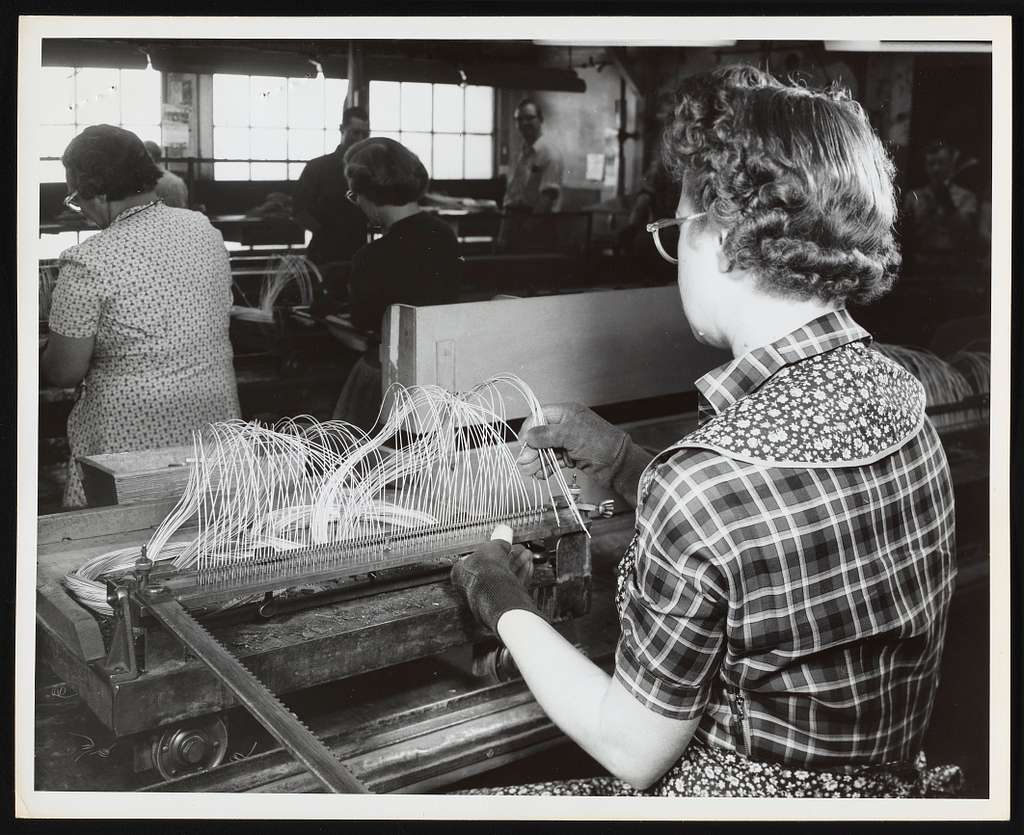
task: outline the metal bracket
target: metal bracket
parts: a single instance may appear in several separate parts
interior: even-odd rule
[[[138,678],[140,671],[136,660],[135,641],[135,619],[133,610],[135,605],[127,588],[123,585],[110,583],[108,587],[108,600],[115,613],[116,621],[110,647],[106,657],[97,667],[107,674],[112,684],[117,684]]]

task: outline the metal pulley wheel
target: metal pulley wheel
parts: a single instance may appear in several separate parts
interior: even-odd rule
[[[220,764],[226,755],[228,734],[225,722],[219,716],[187,723],[165,731],[152,741],[152,762],[163,778],[170,779],[208,770]]]

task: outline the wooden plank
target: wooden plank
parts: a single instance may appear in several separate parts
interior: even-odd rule
[[[697,377],[729,359],[725,352],[696,343],[685,321],[675,286],[669,286],[421,307],[398,305],[387,321],[381,352],[385,386],[396,381],[405,385],[444,384],[438,360],[440,344],[450,340],[455,345],[454,388],[462,392],[499,373],[510,372],[520,376],[544,403],[577,400],[592,406],[636,400],[691,390]],[[508,418],[524,417],[529,412],[522,398],[508,398]]]
[[[180,496],[188,480],[190,469],[188,461],[194,453],[192,444],[154,449],[91,455],[78,459],[83,471],[87,496],[91,505],[135,502],[145,500]]]
[[[44,623],[61,640],[66,644],[70,652],[87,663],[104,657],[105,651],[101,633],[96,620],[83,608],[70,598],[58,582],[48,581],[37,587],[36,612],[37,621]]]
[[[177,498],[142,502],[124,507],[119,506],[84,509],[43,515],[38,518],[37,529],[37,546],[68,541],[74,541],[138,531],[145,531],[156,528],[177,502]]]

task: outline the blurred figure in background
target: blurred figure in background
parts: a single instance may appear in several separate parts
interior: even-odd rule
[[[973,249],[977,242],[978,224],[978,200],[973,192],[955,183],[954,179],[961,169],[959,149],[940,138],[928,143],[925,149],[925,163],[928,184],[910,191],[904,198],[901,211],[904,233],[904,244],[907,256],[923,256],[930,264],[937,255],[940,259],[961,255]]]
[[[367,111],[361,107],[345,108],[341,125],[341,142],[333,152],[310,160],[305,166],[295,187],[293,206],[293,220],[312,233],[306,256],[320,268],[326,281],[331,281],[331,265],[350,261],[355,252],[367,242],[367,226],[365,216],[345,198],[350,185],[345,175],[344,155],[348,149],[369,136],[369,119]]]
[[[659,219],[672,216],[679,198],[680,187],[667,170],[659,154],[655,153],[645,170],[625,224],[617,236],[619,251],[624,254],[642,257],[645,262],[645,269],[667,275],[670,279],[674,277],[674,271],[664,269],[666,263],[655,247],[652,236],[646,232],[646,224]],[[672,91],[664,91],[658,97],[655,117],[648,129],[652,138],[651,147],[656,149],[660,146],[663,127],[673,119],[674,96]],[[668,251],[674,251],[679,232],[674,229],[667,229],[663,231],[662,243]]]
[[[166,169],[161,163],[163,156],[163,150],[160,145],[151,140],[147,140],[144,144],[149,156],[162,172],[155,188],[156,195],[168,206],[175,208],[189,208],[187,185],[181,177]]]
[[[526,97],[516,107],[514,118],[523,143],[507,185],[502,207],[505,216],[500,229],[498,247],[500,251],[543,251],[553,249],[555,225],[550,218],[537,218],[536,215],[546,215],[559,211],[563,173],[563,158],[558,149],[542,135],[544,117],[540,105]]]

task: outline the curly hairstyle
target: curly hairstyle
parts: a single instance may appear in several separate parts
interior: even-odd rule
[[[762,291],[794,298],[868,303],[891,289],[901,257],[893,234],[897,211],[893,186],[894,166],[860,105],[838,86],[820,92],[782,81],[749,65],[722,68],[687,80],[678,90],[674,115],[663,135],[662,159],[698,210],[706,211],[706,219],[726,229],[723,250],[736,267],[753,272]]]
[[[62,162],[67,172],[69,183],[85,200],[104,194],[108,200],[116,200],[152,190],[163,173],[149,155],[143,142],[132,132],[116,126],[101,124],[88,127],[72,139],[62,155]]]
[[[365,197],[376,205],[404,205],[418,200],[426,191],[429,181],[429,175],[419,158],[405,146],[389,138],[373,137],[356,143],[344,154],[345,174],[352,191]]]

